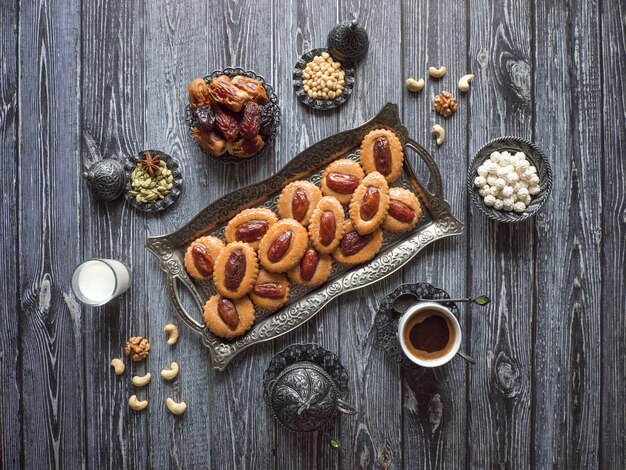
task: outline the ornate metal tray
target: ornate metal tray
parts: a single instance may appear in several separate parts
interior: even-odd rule
[[[373,118],[359,127],[333,135],[305,149],[275,175],[264,181],[237,190],[217,200],[204,209],[187,224],[173,233],[148,238],[147,247],[159,260],[166,274],[169,293],[176,311],[188,326],[202,335],[202,341],[210,351],[212,366],[222,371],[235,356],[251,345],[276,338],[298,327],[314,316],[330,301],[341,294],[372,284],[395,272],[412,259],[424,246],[438,239],[463,233],[463,224],[451,214],[449,205],[443,198],[440,174],[435,162],[425,149],[408,137],[407,130],[400,120],[397,105],[389,103]],[[423,214],[421,222],[412,232],[396,235],[385,232],[384,242],[378,255],[368,263],[352,267],[334,264],[330,278],[324,285],[314,288],[293,287],[289,303],[279,311],[272,313],[257,310],[257,319],[253,327],[242,337],[229,341],[216,337],[210,333],[201,320],[204,303],[215,291],[212,283],[199,283],[191,280],[184,268],[183,257],[190,242],[203,235],[212,234],[222,237],[225,225],[232,217],[245,208],[261,206],[275,209],[279,193],[290,182],[301,179],[319,182],[323,168],[338,158],[351,158],[357,160],[361,140],[370,130],[383,127],[395,131],[405,147],[414,151],[425,163],[430,173],[432,192],[417,178],[410,165],[408,155],[405,159],[403,176],[393,185],[408,188],[417,194],[422,204]],[[179,289],[182,284],[190,291],[199,309],[194,316],[184,308],[180,300]]]

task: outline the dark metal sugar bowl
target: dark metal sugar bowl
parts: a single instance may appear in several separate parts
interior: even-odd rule
[[[114,200],[121,196],[124,191],[126,185],[127,177],[125,170],[121,163],[114,159],[110,158],[106,158],[95,163],[82,175],[90,184],[92,192],[97,199],[108,201]]]
[[[264,376],[265,398],[273,414],[282,425],[295,432],[309,432],[330,427],[341,413],[356,414],[356,410],[343,399],[347,391],[347,373],[334,354],[316,345],[295,345],[276,355]]]
[[[341,22],[333,28],[330,32],[327,39],[327,46],[332,56],[341,62],[356,62],[360,60],[367,54],[369,46],[369,40],[367,32],[363,27],[359,26],[356,20]]]

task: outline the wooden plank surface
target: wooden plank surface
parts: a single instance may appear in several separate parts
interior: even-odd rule
[[[555,2],[324,0],[229,0],[221,3],[186,0],[64,2],[7,0],[0,11],[0,158],[3,199],[0,215],[2,224],[0,360],[0,468],[380,468],[620,468],[624,462],[625,327],[626,203],[624,192],[626,130],[623,76],[626,72],[625,6],[619,0]],[[447,200],[466,227],[466,234],[431,245],[401,272],[359,293],[336,300],[305,326],[276,341],[255,346],[234,360],[225,372],[212,371],[200,338],[179,322],[166,296],[163,276],[153,256],[144,250],[145,238],[174,230],[219,196],[273,174],[301,150],[324,137],[367,121],[388,101],[397,102],[410,135],[427,148],[439,163]],[[207,160],[189,137],[182,118],[188,81],[230,64],[255,70],[274,84],[282,110],[282,124],[273,150],[263,158],[234,167]],[[400,282],[428,281],[457,295],[485,293],[495,301],[486,309],[460,309],[465,349],[478,363],[469,367],[459,359],[435,371],[406,371],[389,362],[375,343],[373,320],[380,299]],[[350,400],[359,413],[341,419],[330,434],[341,437],[342,450],[332,451],[324,435],[297,436],[276,424],[262,398],[261,378],[273,354],[296,342],[316,342],[338,353],[349,372]],[[553,193],[539,217],[514,227],[489,222],[468,203],[464,175],[473,155],[488,140],[508,133],[534,140],[548,154],[554,173]],[[122,202],[97,203],[79,174],[100,157],[123,157],[145,148],[159,148],[174,155],[184,167],[184,190],[175,207],[158,215],[143,215]],[[298,103],[291,86],[291,70],[300,53],[326,44],[326,35],[337,21],[354,18],[367,28],[371,42],[369,56],[358,66],[355,93],[344,107],[332,112],[313,111]],[[80,307],[68,286],[76,263],[95,256],[120,259],[132,266],[134,283],[128,293],[103,308]],[[153,350],[147,362],[129,365],[125,376],[114,377],[108,365],[131,335],[148,336]],[[448,88],[460,101],[455,117],[444,121],[431,111],[434,94]],[[179,325],[182,337],[175,347],[166,346],[162,326],[169,321]],[[188,402],[186,415],[175,419],[163,406],[168,396]],[[148,412],[132,413],[126,402],[132,392],[149,400]],[[422,93],[409,95],[403,84],[408,76],[427,78]],[[130,376],[148,371],[154,375],[145,391],[130,386]],[[158,374],[175,359],[182,374],[169,385]],[[428,65],[447,65],[448,75],[436,83],[425,76]],[[476,76],[469,93],[460,96],[455,81],[469,71]],[[446,143],[437,148],[429,131],[437,121],[447,129]],[[406,151],[412,164],[420,166],[415,155]]]

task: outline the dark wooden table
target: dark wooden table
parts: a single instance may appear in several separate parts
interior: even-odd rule
[[[624,463],[626,199],[625,3],[620,0],[555,2],[361,0],[254,1],[131,0],[57,1],[3,0],[0,10],[0,173],[3,192],[0,346],[0,467],[10,468],[308,468],[621,468]],[[148,236],[173,231],[222,194],[270,176],[310,143],[368,120],[388,101],[398,103],[410,134],[433,154],[441,170],[447,199],[466,228],[464,235],[432,244],[399,273],[375,285],[331,303],[314,319],[292,334],[247,350],[222,373],[210,370],[207,349],[177,318],[165,292],[164,275],[144,246]],[[227,64],[256,70],[275,85],[283,112],[279,136],[271,154],[236,168],[207,160],[189,139],[183,117],[188,81]],[[459,358],[438,370],[406,371],[388,361],[374,342],[373,320],[379,299],[401,282],[429,281],[455,295],[488,294],[495,302],[486,309],[460,308],[465,350],[477,359],[472,367]],[[273,354],[296,342],[316,342],[337,353],[348,370],[356,416],[343,418],[335,430],[343,449],[331,450],[322,436],[296,436],[275,424],[262,399],[261,377]],[[474,152],[490,139],[513,134],[536,142],[547,154],[554,172],[553,191],[543,211],[534,219],[516,226],[492,224],[469,204],[464,177]],[[79,173],[102,156],[119,158],[145,148],[159,148],[176,156],[184,166],[185,190],[176,206],[158,216],[143,215],[122,202],[97,203]],[[339,21],[355,17],[367,28],[372,43],[368,57],[357,69],[357,83],[351,100],[336,112],[314,112],[297,103],[290,80],[292,66],[303,51],[325,45],[327,32]],[[132,290],[109,306],[93,309],[80,306],[69,288],[72,270],[82,259],[96,256],[117,258],[133,266]],[[132,334],[150,337],[153,349],[147,364],[132,367],[133,372],[151,371],[155,378],[147,390],[150,411],[137,414],[128,408],[129,376],[115,377],[108,366]],[[454,117],[446,121],[447,141],[438,149],[429,132],[439,119],[432,111],[432,96],[445,88],[456,92],[456,80],[470,70],[477,76]],[[425,76],[428,65],[447,65],[448,75],[416,95],[406,92],[404,79]],[[173,321],[181,326],[181,340],[173,350],[164,343],[163,324]],[[174,359],[181,363],[181,376],[172,384],[163,384],[157,373]],[[163,406],[167,396],[185,400],[189,409],[177,420]]]

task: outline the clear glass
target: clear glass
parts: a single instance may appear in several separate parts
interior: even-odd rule
[[[119,261],[110,259],[90,259],[81,263],[75,270],[73,274],[71,284],[73,292],[80,301],[86,305],[97,306],[103,305],[127,291],[130,286],[132,278],[131,270],[126,265]]]

